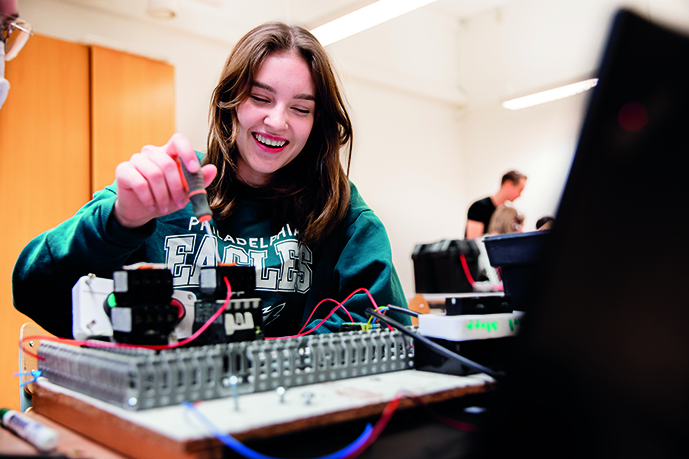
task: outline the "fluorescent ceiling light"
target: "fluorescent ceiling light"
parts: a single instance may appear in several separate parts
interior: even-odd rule
[[[564,98],[576,95],[586,91],[596,86],[598,82],[598,78],[593,78],[552,89],[513,99],[503,102],[502,106],[507,109],[516,110],[525,108]]]
[[[311,31],[324,47],[325,46],[394,18],[431,3],[437,0],[380,0],[316,28]]]

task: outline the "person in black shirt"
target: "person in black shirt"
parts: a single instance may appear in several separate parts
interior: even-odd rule
[[[473,203],[468,210],[465,234],[465,239],[474,239],[484,234],[486,234],[491,217],[496,208],[507,201],[513,202],[520,196],[525,186],[527,177],[518,171],[512,170],[503,175],[500,189],[492,196],[484,198]]]

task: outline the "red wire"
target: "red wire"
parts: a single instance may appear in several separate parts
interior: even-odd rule
[[[380,312],[379,308],[376,303],[372,295],[368,289],[364,288],[359,288],[353,292],[347,297],[344,299],[342,303],[346,302],[356,294],[363,291],[367,294],[369,298],[375,309],[379,312]]]
[[[181,341],[173,344],[161,345],[140,345],[89,340],[76,340],[47,336],[35,335],[24,337],[20,343],[23,349],[23,343],[28,340],[35,339],[62,342],[68,344],[96,347],[113,348],[140,348],[158,350],[173,349],[184,345],[194,340],[206,330],[217,318],[225,309],[229,303],[232,293],[230,284],[226,276],[224,279],[227,290],[227,295],[224,303],[213,315],[210,319],[203,324],[195,333]],[[40,360],[45,360],[44,358],[36,355],[24,349],[24,352]]]
[[[224,278],[227,289],[227,296],[225,302],[219,309],[199,330],[189,337],[175,344],[161,345],[135,345],[129,344],[87,340],[73,340],[61,338],[36,335],[23,338],[20,347],[26,341],[30,339],[43,339],[77,345],[84,345],[94,347],[117,348],[142,348],[156,350],[170,349],[185,345],[195,339],[208,328],[213,321],[223,312],[229,302],[231,295],[231,289],[228,279]],[[334,314],[337,309],[341,308],[345,311],[351,322],[355,322],[348,310],[344,307],[344,303],[350,299],[356,294],[362,292],[366,293],[375,309],[379,312],[381,311],[369,290],[365,288],[359,288],[346,297],[341,304],[333,299],[326,299],[322,300],[317,304],[302,328],[296,335],[277,337],[265,337],[264,339],[269,340],[291,338],[304,336],[313,332],[318,328]],[[311,318],[318,307],[326,301],[331,301],[338,305],[323,319],[313,328],[304,332],[304,328],[308,325]],[[25,353],[41,360],[45,359],[25,350]],[[393,330],[392,326],[388,325],[389,330]]]
[[[353,459],[357,457],[371,445],[378,438],[389,422],[393,414],[397,408],[402,397],[397,397],[389,402],[386,406],[380,418],[376,423],[368,440],[356,450],[346,457],[346,459]]]
[[[460,254],[460,260],[462,264],[465,275],[468,281],[472,288],[475,286],[475,282],[471,274],[464,254]],[[497,290],[504,291],[504,287],[500,286],[493,286],[492,289]],[[500,272],[498,267],[498,275],[500,278]]]
[[[475,282],[471,274],[464,254],[460,254],[460,260],[466,277],[469,283],[472,287],[473,288],[475,284]]]
[[[24,353],[39,360],[45,360],[45,358],[31,352],[25,349],[24,348]],[[20,343],[20,347],[21,345],[23,343]]]
[[[469,432],[477,432],[481,430],[480,428],[474,425],[448,418],[433,411],[429,407],[425,407],[430,413],[433,417],[442,423],[456,429]]]
[[[353,292],[340,303],[333,299],[323,299],[316,305],[299,332],[295,335],[276,337],[266,337],[263,339],[270,340],[292,338],[304,336],[312,332],[318,328],[340,307],[346,312],[351,322],[355,322],[354,321],[351,315],[344,306],[344,303],[350,299],[356,294],[363,291],[367,294],[375,309],[379,312],[381,312],[370,291],[365,288],[359,288]],[[331,312],[314,327],[306,332],[303,331],[308,325],[317,308],[326,301],[330,301],[336,303],[338,306],[334,308]],[[391,332],[393,329],[391,326],[386,324]]]
[[[481,430],[476,426],[457,421],[443,416],[430,409],[420,397],[408,393],[404,393],[389,402],[386,406],[380,418],[376,423],[368,440],[360,447],[344,459],[353,459],[357,457],[371,445],[375,441],[376,441],[382,432],[386,427],[388,423],[403,397],[408,397],[425,407],[436,419],[452,427],[470,432],[475,432]]]
[[[363,291],[367,294],[369,298],[375,309],[379,312],[381,312],[370,291],[365,288],[359,288],[346,297],[341,303],[333,299],[326,299],[322,300],[317,304],[312,312],[299,332],[300,334],[308,324],[311,318],[319,306],[326,301],[331,301],[337,304],[344,309],[348,316],[350,320],[350,322],[354,322],[353,318],[343,305],[356,294]],[[336,307],[333,311],[337,309]]]
[[[342,303],[346,302],[356,294],[363,291],[367,294],[372,304],[376,310],[378,312],[382,314],[383,313],[378,306],[369,290],[365,288],[359,288],[353,292],[346,298],[344,299]],[[393,332],[393,328],[389,325],[386,324],[389,330]]]
[[[347,309],[343,306],[344,301],[340,303],[333,299],[324,299],[319,302],[314,308],[310,315],[303,326],[300,330],[297,335],[299,335],[309,323],[313,315],[318,307],[324,302],[329,301],[336,303],[338,306],[332,310],[331,314],[337,310],[338,308],[342,308],[346,313],[350,320],[350,322],[354,322],[353,318]]]
[[[442,423],[459,430],[470,432],[475,432],[480,431],[480,428],[477,426],[452,419],[440,414],[436,412],[429,406],[418,396],[409,393],[405,393],[404,396],[408,397],[428,411],[434,418]]]
[[[329,318],[333,315],[338,308],[334,308],[332,311],[313,328],[304,332],[300,331],[298,334],[289,336],[275,337],[266,337],[263,339],[268,340],[283,339],[299,337],[309,334],[318,328]],[[308,320],[302,329],[308,325]],[[340,303],[338,307],[343,307]],[[327,301],[322,299],[321,304],[323,301]],[[333,301],[337,302],[334,300],[330,300]]]

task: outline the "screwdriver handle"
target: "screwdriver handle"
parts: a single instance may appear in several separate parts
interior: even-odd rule
[[[196,173],[192,174],[186,167],[181,159],[178,156],[176,159],[182,180],[184,188],[187,192],[193,208],[195,215],[200,222],[205,222],[211,220],[212,216],[212,212],[209,206],[207,195],[204,185],[204,179],[203,174],[200,170]]]

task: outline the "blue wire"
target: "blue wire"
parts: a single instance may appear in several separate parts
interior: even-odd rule
[[[20,388],[22,388],[27,385],[31,383],[36,382],[38,377],[41,376],[41,370],[32,370],[29,372],[24,372],[14,373],[14,376],[19,376],[32,375],[34,379],[27,381],[23,382],[20,384]]]
[[[250,459],[281,459],[271,456],[269,456],[253,450],[232,437],[231,435],[220,432],[216,426],[189,402],[183,402],[182,405],[193,413],[216,438],[239,454]],[[341,459],[345,458],[358,449],[370,438],[373,428],[369,422],[362,434],[352,443],[348,446],[331,454],[313,459]]]

